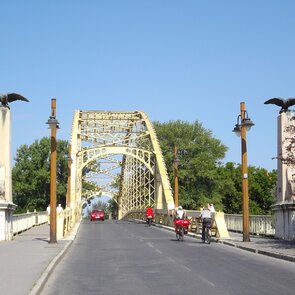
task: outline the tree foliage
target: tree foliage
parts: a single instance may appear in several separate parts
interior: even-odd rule
[[[213,138],[211,131],[207,130],[198,122],[191,123],[180,121],[171,121],[167,123],[154,122],[154,124],[163,154],[171,184],[174,184],[173,161],[173,149],[175,144],[177,146],[180,163],[178,167],[179,191],[179,204],[188,209],[198,209],[206,203],[214,203],[217,210],[221,210],[227,213],[242,213],[242,184],[241,165],[229,162],[224,164],[222,161],[227,150],[220,140]],[[249,167],[249,202],[250,214],[269,214],[274,201],[276,181],[276,171],[268,172],[265,168]]]
[[[40,140],[36,140],[32,145],[22,145],[17,151],[15,159],[15,164],[12,170],[12,177],[13,199],[14,203],[18,205],[16,212],[23,212],[27,210],[45,210],[50,202],[50,138],[45,137]],[[67,168],[68,142],[64,140],[57,140],[57,204],[61,204],[65,206],[67,183]]]
[[[173,149],[175,144],[177,148],[180,165],[178,166],[179,186],[179,203],[188,209],[197,209],[205,203],[211,201],[217,203],[221,196],[217,195],[216,182],[218,176],[216,167],[224,157],[227,149],[220,141],[212,136],[212,132],[206,129],[198,122],[191,123],[179,121],[171,121],[167,123],[163,123],[155,122],[154,124],[164,157],[171,183],[173,183]]]

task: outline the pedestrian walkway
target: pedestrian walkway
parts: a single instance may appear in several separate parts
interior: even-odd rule
[[[0,286],[1,294],[18,295],[39,294],[40,289],[56,263],[59,261],[70,245],[74,238],[79,224],[73,229],[72,234],[65,239],[60,240],[55,244],[50,244],[48,243],[50,232],[49,224],[34,227],[27,231],[14,237],[13,241],[6,241],[0,242],[0,260],[1,264],[0,273]]]
[[[225,239],[217,239],[213,237],[213,242],[215,241],[226,245],[239,248],[243,250],[249,251],[255,253],[293,262],[295,262],[295,240],[291,241],[282,240],[260,236],[254,235],[250,235],[250,242],[243,242],[243,233],[229,232],[229,238]],[[202,235],[190,232],[187,235],[201,240],[201,236]],[[171,231],[174,231],[174,228],[172,227],[161,225],[155,225],[158,227],[164,228]]]
[[[76,235],[80,223],[77,223],[70,235],[54,244],[49,244],[49,226],[45,225],[37,226],[15,237],[13,241],[0,242],[0,259],[1,263],[0,274],[1,278],[0,283],[1,294],[18,295],[32,295],[41,294],[42,288],[55,265],[59,262],[70,246]],[[219,243],[249,251],[254,253],[266,255],[285,260],[295,262],[295,241],[286,241],[256,236],[251,236],[251,242],[242,242],[242,234],[230,232],[230,238],[218,240]],[[171,231],[175,228],[161,225],[155,225],[158,227],[164,228]],[[189,233],[189,236],[199,239],[201,238],[199,234]]]
[[[243,235],[240,233],[230,232],[230,239],[222,240],[218,241],[226,245],[232,246],[255,253],[269,256],[289,261],[295,262],[295,240],[291,241],[282,240],[260,236],[254,235],[250,235],[250,242],[243,242]]]

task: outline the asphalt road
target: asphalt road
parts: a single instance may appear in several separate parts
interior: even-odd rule
[[[293,295],[295,291],[295,264],[265,256],[255,254],[221,244],[214,243],[210,245],[202,244],[200,240],[186,237],[184,242],[177,241],[173,232],[140,224],[124,221],[99,221],[95,222],[83,221],[78,233],[69,251],[55,269],[42,292],[43,295],[56,294],[70,294],[137,295],[210,294],[230,294],[234,295],[243,294],[276,294]]]

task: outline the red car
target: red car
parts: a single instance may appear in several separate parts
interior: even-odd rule
[[[99,220],[104,221],[105,217],[105,212],[101,210],[92,210],[90,214],[90,221],[92,221]]]

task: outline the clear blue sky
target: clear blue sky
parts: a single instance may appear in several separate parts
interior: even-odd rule
[[[247,110],[255,125],[247,135],[249,164],[270,169],[276,169],[276,160],[271,160],[276,154],[276,123],[279,107],[263,104],[269,97],[295,97],[295,0],[204,1],[192,0],[141,0],[31,1],[0,1],[0,30],[1,36],[0,59],[0,93],[17,92],[27,97],[31,103],[16,102],[11,104],[13,136],[13,154],[21,144],[30,144],[35,140],[49,135],[46,122],[50,114],[50,98],[57,98],[57,117],[60,122],[59,138],[70,139],[73,112],[77,110],[145,111],[151,120],[165,122],[178,119],[191,122],[198,120],[229,148],[225,161],[240,162],[240,140],[232,133],[239,111],[241,101],[245,101]]]

